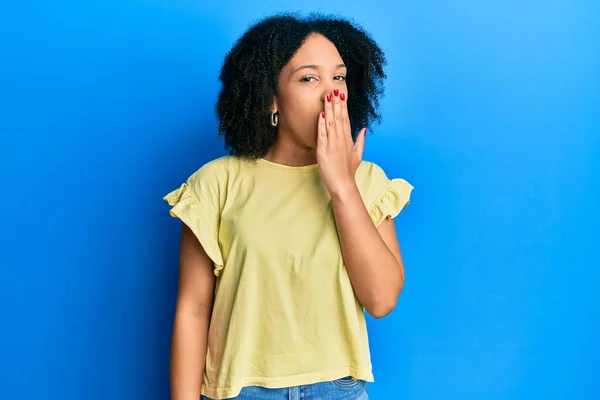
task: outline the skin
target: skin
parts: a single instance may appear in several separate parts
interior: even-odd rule
[[[282,71],[278,79],[279,86],[271,110],[279,115],[277,139],[264,158],[270,161],[291,166],[318,164],[321,177],[330,194],[344,260],[352,284],[357,297],[369,314],[376,318],[382,318],[393,310],[404,284],[404,267],[393,220],[385,220],[376,228],[372,222],[353,178],[363,156],[366,129],[362,129],[355,144],[351,137],[346,103],[348,95],[345,79],[346,68],[336,47],[325,37],[316,34],[309,37]],[[179,282],[171,350],[171,392],[173,400],[197,400],[200,396],[207,346],[208,330],[212,309],[215,280],[212,262],[189,228],[183,224],[181,236]]]
[[[201,388],[206,356],[209,324],[212,310],[214,287],[216,278],[213,272],[214,265],[191,230],[186,225],[182,224],[180,247],[179,276],[178,290],[171,345],[171,361],[170,365],[171,383],[171,399],[176,400],[198,400],[201,396]]]
[[[361,162],[365,144],[365,127],[361,130],[355,144],[352,139],[347,108],[348,92],[345,80],[346,68],[336,46],[322,35],[315,34],[309,37],[282,71],[278,79],[278,90],[271,110],[279,115],[277,139],[264,158],[277,163],[296,166],[318,163],[321,177],[330,194],[345,264],[357,297],[369,314],[376,318],[382,318],[393,310],[404,284],[404,267],[393,220],[386,220],[375,227],[362,200],[354,178],[357,169]]]

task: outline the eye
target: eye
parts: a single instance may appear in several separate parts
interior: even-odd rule
[[[306,76],[301,79],[301,82],[311,82],[311,78],[312,79],[316,80],[317,79],[311,76]]]
[[[346,77],[342,75],[339,75],[334,78],[336,80],[340,80],[345,81],[346,79]],[[337,79],[340,78],[342,79]]]

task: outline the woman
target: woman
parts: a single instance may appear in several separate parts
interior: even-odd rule
[[[284,15],[267,18],[249,29],[226,56],[220,76],[222,87],[217,106],[220,128],[231,154],[206,163],[176,190],[164,197],[172,207],[170,214],[183,220],[180,254],[180,279],[173,333],[171,370],[173,399],[256,399],[367,399],[366,381],[373,381],[364,311],[379,319],[393,310],[404,283],[403,263],[392,219],[408,204],[412,186],[403,179],[389,179],[378,165],[362,160],[367,124],[379,119],[377,108],[382,89],[384,53],[363,30],[342,19],[316,17],[300,18]]]

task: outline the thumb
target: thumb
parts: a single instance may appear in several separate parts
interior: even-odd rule
[[[354,149],[358,156],[360,160],[362,160],[365,144],[365,139],[367,131],[367,129],[363,128],[358,134],[354,145]]]

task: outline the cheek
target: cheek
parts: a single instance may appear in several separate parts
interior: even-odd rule
[[[317,116],[323,109],[323,104],[321,100],[320,96],[315,93],[311,93],[296,97],[294,103],[294,108],[293,113],[299,118],[303,120],[310,117]]]
[[[345,94],[347,99],[349,95],[347,85],[345,81],[344,81],[340,88],[340,92],[346,93]]]

